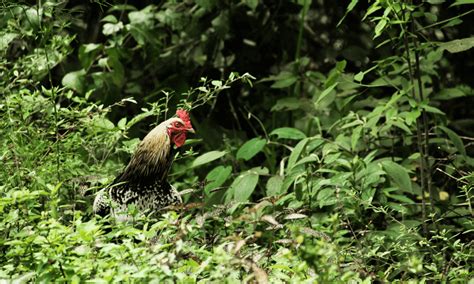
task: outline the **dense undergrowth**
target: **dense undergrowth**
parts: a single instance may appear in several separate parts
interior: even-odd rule
[[[0,161],[0,279],[24,282],[162,282],[177,283],[212,282],[306,283],[437,282],[473,282],[473,147],[474,135],[472,73],[472,2],[371,1],[368,5],[352,0],[347,8],[326,1],[211,1],[154,1],[108,2],[40,1],[34,5],[16,1],[2,2],[0,41]],[[185,204],[156,217],[144,216],[130,207],[133,222],[119,223],[94,217],[91,210],[94,194],[113,180],[123,167],[138,142],[152,126],[170,115],[180,106],[190,110],[197,134],[177,156],[169,179],[184,194]]]

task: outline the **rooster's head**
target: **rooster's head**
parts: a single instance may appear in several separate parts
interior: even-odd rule
[[[185,143],[186,137],[187,132],[194,133],[194,130],[191,123],[189,115],[187,111],[182,109],[178,109],[176,113],[178,117],[172,118],[166,121],[166,125],[167,133],[170,139],[177,147],[180,147]]]

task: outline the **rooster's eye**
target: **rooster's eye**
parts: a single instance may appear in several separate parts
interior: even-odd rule
[[[174,127],[181,127],[182,125],[182,124],[178,122],[174,122]]]

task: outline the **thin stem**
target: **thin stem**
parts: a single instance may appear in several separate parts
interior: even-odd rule
[[[421,112],[422,118],[422,124],[424,135],[424,144],[423,142],[424,150],[424,159],[426,166],[426,174],[425,174],[427,189],[431,206],[434,206],[434,201],[433,197],[434,195],[432,190],[431,181],[431,171],[429,161],[429,137],[428,116],[426,110],[422,108]],[[414,32],[414,18],[411,23],[411,27],[413,35],[412,41],[414,45],[415,65],[415,76],[417,77],[419,98],[422,103],[424,100],[423,88],[422,84],[420,66],[419,52],[418,50],[419,46],[418,42],[418,38]]]
[[[428,231],[426,222],[426,204],[425,193],[427,188],[426,185],[425,168],[426,170],[424,151],[422,135],[422,122],[420,118],[416,119],[417,137],[417,142],[418,150],[420,154],[420,161],[421,165],[420,174],[422,194],[422,210],[423,228],[423,232],[426,237],[428,235]],[[410,87],[412,97],[418,102],[414,88],[415,82],[413,68],[411,63],[411,59],[406,26],[402,24],[403,40],[406,54],[406,58],[408,66],[409,72],[410,81],[411,89]],[[403,22],[405,22],[405,11],[402,12]]]
[[[49,57],[48,48],[45,48],[44,50],[47,63],[46,64],[48,72],[48,80],[50,85],[51,91],[51,100],[53,105],[53,109],[55,125],[55,129],[56,159],[56,172],[58,183],[61,179],[60,172],[60,145],[59,141],[60,137],[58,124],[59,120],[57,106],[56,102],[57,98],[56,90],[53,85],[51,70],[50,62]],[[37,11],[38,18],[43,15],[40,13],[42,5],[41,0],[38,0]],[[42,18],[40,18],[39,21],[40,28],[43,34],[44,38],[46,38],[47,31],[43,29],[42,22]]]

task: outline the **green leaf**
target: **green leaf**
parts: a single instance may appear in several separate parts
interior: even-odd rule
[[[405,121],[407,125],[412,125],[421,114],[420,110],[416,109],[413,110],[405,113],[406,115],[406,117]]]
[[[107,23],[103,25],[103,29],[102,31],[104,35],[110,35],[114,34],[123,29],[123,27],[124,27],[122,22],[119,22],[115,24],[109,23]]]
[[[115,125],[109,120],[107,118],[101,117],[96,117],[93,122],[93,125],[100,130],[110,130],[114,129]]]
[[[230,175],[232,171],[232,167],[230,166],[222,166],[222,165],[215,168],[208,173],[206,177],[206,181],[209,183],[206,185],[204,190],[206,194],[210,194],[211,190],[221,186],[227,180]]]
[[[446,134],[447,134],[450,140],[458,151],[458,152],[464,156],[467,156],[466,150],[462,140],[455,132],[450,129],[443,126],[438,126],[437,128],[441,130]]]
[[[259,179],[259,175],[248,171],[238,176],[231,185],[229,189],[226,193],[226,199],[225,197],[226,203],[232,201],[243,202],[247,201],[254,191]]]
[[[101,19],[101,22],[105,22],[115,24],[119,21],[117,19],[114,15],[109,15],[105,16],[105,17]]]
[[[408,172],[405,168],[398,164],[394,162],[387,160],[386,160],[381,163],[385,171],[392,180],[402,191],[413,192],[410,178]]]
[[[300,140],[307,137],[306,136],[301,130],[295,128],[285,127],[281,127],[283,128],[278,128],[273,130],[270,134],[270,136],[273,135],[277,135],[278,137],[278,139],[287,139]]]
[[[122,130],[125,130],[126,129],[127,117],[123,117],[122,120],[121,118],[117,124],[118,128]]]
[[[450,7],[455,6],[469,4],[474,4],[474,0],[455,0],[457,1],[450,6]]]
[[[365,73],[361,71],[354,76],[354,81],[361,82],[363,80]]]
[[[7,50],[10,43],[12,41],[19,36],[15,33],[3,33],[1,34],[0,35],[0,51],[5,51]]]
[[[447,89],[442,89],[439,93],[435,95],[435,99],[442,100],[448,100],[452,99],[466,96],[466,94],[461,90],[457,88],[445,88]]]
[[[263,149],[266,144],[266,140],[259,137],[256,137],[244,143],[239,149],[236,155],[236,158],[239,159],[249,160],[257,154]]]
[[[344,20],[348,14],[348,13],[352,11],[357,4],[359,0],[351,0],[351,1],[347,7],[345,14],[342,18],[338,23],[337,26],[339,26]]]
[[[84,91],[84,83],[86,71],[82,68],[81,70],[70,72],[65,75],[62,80],[62,85],[71,89],[79,93],[83,93]]]
[[[280,99],[279,99],[272,108],[271,111],[290,110],[294,110],[299,109],[302,105],[303,103],[301,99],[294,97],[285,97]]]
[[[102,48],[102,44],[96,44],[90,43],[92,44],[86,44],[82,45],[79,49],[78,57],[80,62],[81,62],[82,67],[86,69],[90,67],[90,66],[94,60],[98,51]]]
[[[459,39],[447,42],[441,43],[440,46],[441,48],[446,50],[451,53],[456,53],[465,51],[470,49],[470,48],[474,47],[474,37],[468,37],[470,38]]]
[[[375,28],[375,32],[374,39],[380,36],[382,33],[387,23],[387,19],[383,18],[378,22],[378,23]]]
[[[415,202],[406,196],[397,194],[388,194],[388,197],[394,199],[403,203],[410,204],[416,203]]]
[[[288,87],[292,85],[296,82],[298,78],[295,76],[291,76],[293,77],[283,78],[285,79],[280,79],[276,81],[270,86],[273,88],[284,88]]]
[[[302,152],[305,148],[309,140],[309,138],[304,138],[306,139],[301,140],[294,148],[291,153],[289,158],[288,161],[287,169],[292,169],[301,155]]]
[[[255,11],[255,10],[259,3],[259,0],[244,0],[245,4],[252,10]]]
[[[406,124],[401,121],[397,120],[394,120],[389,122],[389,125],[393,125],[403,130],[408,134],[412,134],[412,132],[406,125]]]
[[[338,82],[334,83],[323,91],[318,97],[318,98],[315,103],[316,104],[317,104],[333,91],[333,90],[338,84]]]
[[[430,106],[430,105],[425,104],[421,104],[420,107],[426,111],[432,113],[434,113],[444,115],[445,113],[438,109],[438,108]]]
[[[283,177],[279,175],[277,175],[269,178],[266,185],[266,195],[269,196],[274,196],[282,194]]]
[[[218,159],[224,156],[227,152],[225,151],[211,151],[201,155],[198,157],[193,161],[191,166],[192,168],[208,163]]]
[[[333,205],[337,203],[337,199],[335,193],[335,188],[331,187],[327,187],[329,188],[325,188],[319,191],[317,195],[317,200],[319,203],[319,205],[320,207]]]

